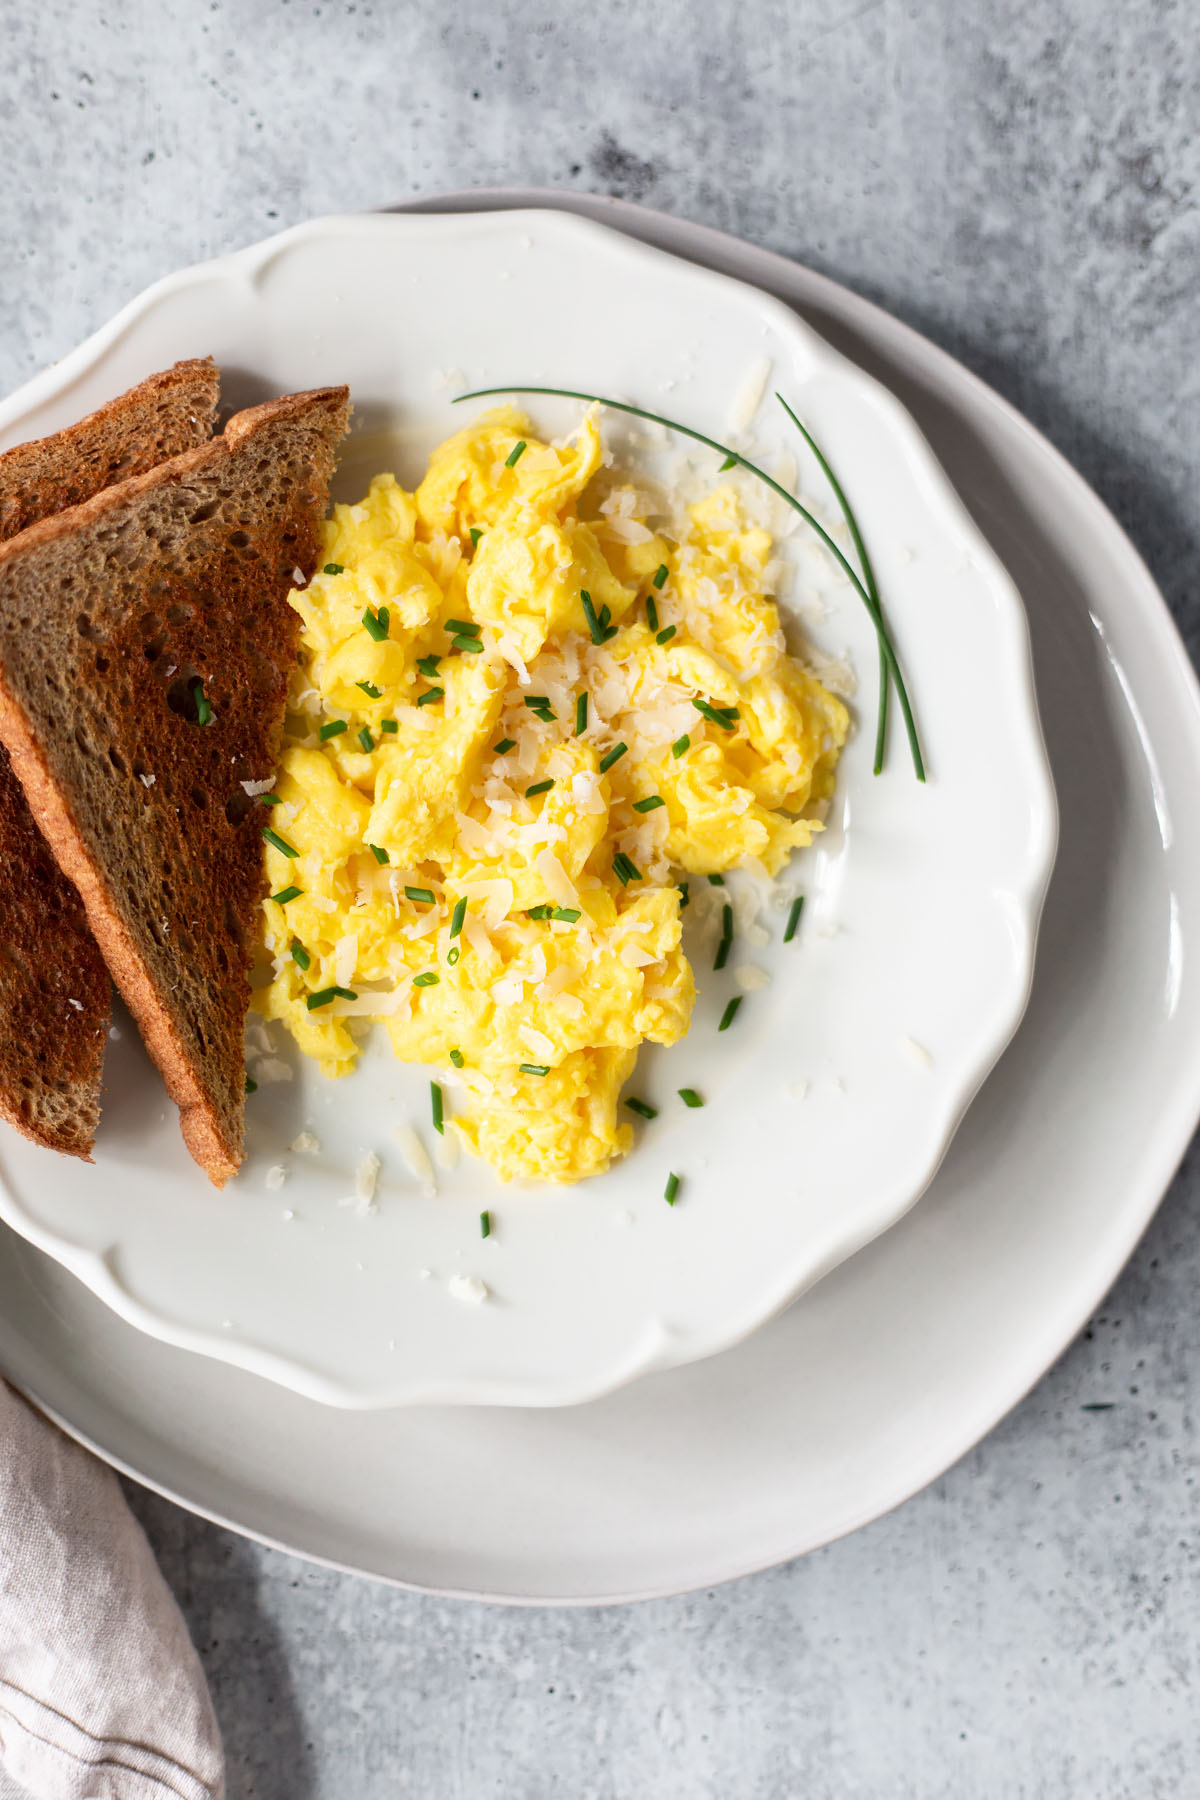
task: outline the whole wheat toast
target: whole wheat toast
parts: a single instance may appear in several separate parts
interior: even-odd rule
[[[28,529],[0,548],[0,733],[36,820],[63,870],[77,886],[95,939],[178,1106],[187,1147],[218,1187],[237,1169],[244,1153],[244,1035],[258,907],[264,888],[261,832],[266,812],[249,791],[273,774],[300,623],[286,596],[312,573],[338,443],[348,424],[348,393],[338,388],[286,397],[235,416],[221,437]]]
[[[47,1148],[90,1158],[99,1113],[101,1073],[111,998],[110,982],[74,885],[63,875],[31,815],[5,750],[0,749],[0,865],[7,873],[0,887],[0,1117]],[[213,433],[220,375],[211,359],[187,361],[152,377],[63,432],[18,446],[0,456],[0,540],[90,497],[116,480],[142,472],[205,441]]]

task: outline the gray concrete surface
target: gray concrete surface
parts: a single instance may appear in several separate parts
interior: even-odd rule
[[[301,0],[7,0],[0,84],[0,223],[6,252],[0,332],[0,387],[7,389],[68,348],[155,276],[307,216],[465,184],[538,183],[615,193],[736,231],[826,270],[920,326],[1008,394],[1079,464],[1135,536],[1196,648],[1200,356],[1199,15],[1181,0],[1041,0],[664,0],[585,8],[539,0],[468,0],[456,7]],[[1015,1415],[946,1478],[890,1518],[806,1561],[707,1595],[600,1614],[506,1612],[414,1598],[312,1569],[132,1494],[202,1650],[228,1741],[232,1800],[483,1800],[642,1800],[1077,1800],[1199,1796],[1195,1371],[1200,1367],[1200,1167],[1187,1168],[1102,1317]]]

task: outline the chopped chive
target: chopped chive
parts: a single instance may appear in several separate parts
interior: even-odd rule
[[[681,1182],[679,1176],[673,1172],[669,1174],[664,1192],[664,1198],[669,1205],[674,1206]]]
[[[311,967],[311,957],[308,951],[299,941],[294,939],[290,947],[290,955],[301,970],[306,972]]]
[[[197,711],[197,722],[202,726],[210,724],[214,716],[212,705],[205,693],[202,680],[197,680],[193,685]]]
[[[374,699],[382,697],[382,691],[370,681],[363,680],[356,683],[356,686],[370,697]]]
[[[725,886],[724,876],[718,873],[716,874],[708,874],[707,879],[709,885],[719,887]]]
[[[734,917],[732,906],[726,902],[722,910],[722,933],[713,966],[718,971],[725,966],[733,940]]]
[[[725,1031],[732,1023],[742,1003],[743,996],[737,995],[730,1000],[723,1011],[718,1027],[718,1031]]]
[[[485,1209],[479,1214],[480,1232],[481,1238],[486,1240],[491,1236],[491,1218],[489,1210]]]
[[[443,1093],[439,1084],[431,1080],[430,1084],[432,1119],[433,1127],[440,1135],[444,1135]]]
[[[656,602],[652,595],[648,595],[646,601],[646,608],[647,620],[651,631],[656,633],[659,628],[659,619]]]
[[[482,529],[478,527],[470,527],[469,532],[473,548],[477,546],[483,534]]]
[[[682,757],[690,747],[691,740],[689,735],[684,734],[671,745],[673,757],[677,760]]]
[[[553,907],[551,903],[540,903],[531,908],[527,909],[527,916],[534,920],[546,920],[552,917]]]
[[[669,571],[666,564],[660,564],[652,580],[652,584],[655,589],[661,590],[665,584],[669,575]]]
[[[405,896],[415,903],[427,904],[431,905],[435,903],[435,896],[432,890],[422,887],[405,885]]]
[[[549,700],[547,695],[528,695],[524,697],[524,705],[528,708],[535,710],[549,706]]]
[[[693,697],[692,704],[707,720],[727,731],[732,731],[734,722],[741,716],[737,708],[716,708],[708,702]]]
[[[514,447],[506,459],[505,464],[507,468],[514,468],[527,447],[526,440],[519,440]]]
[[[465,1060],[460,1049],[452,1048],[449,1053],[451,1063],[455,1067],[461,1069],[464,1065]]]
[[[615,634],[616,628],[608,624],[609,611],[607,607],[603,607],[601,615],[597,616],[590,594],[587,590],[580,589],[580,601],[593,643],[600,646]]]
[[[519,1065],[519,1072],[526,1074],[544,1077],[548,1075],[549,1071],[549,1065],[537,1065],[525,1063]]]
[[[586,690],[577,695],[575,718],[575,736],[581,735],[586,729],[588,722],[589,696]]]
[[[475,636],[458,635],[452,639],[452,647],[460,652],[470,654],[482,653],[483,647],[481,641]]]
[[[429,654],[416,659],[416,666],[419,672],[428,679],[432,680],[436,678],[441,657],[437,655]]]
[[[381,865],[388,864],[390,861],[389,851],[384,847],[373,844],[367,844],[377,863]]]
[[[322,726],[319,731],[319,739],[323,742],[346,732],[348,728],[348,722],[344,720],[334,720]]]
[[[339,575],[344,572],[344,565],[332,562],[324,565],[323,573],[327,575]]]
[[[505,754],[515,746],[515,740],[505,737],[493,747],[493,753],[499,755]]]
[[[394,719],[387,719],[382,721],[380,728],[383,733],[397,734],[398,730],[398,722]]]
[[[635,1097],[626,1097],[624,1103],[631,1111],[648,1120],[658,1117],[658,1109]]]
[[[598,767],[601,773],[606,772],[627,753],[628,747],[626,743],[622,741],[613,747],[601,760]]]
[[[356,999],[357,995],[353,990],[340,986],[332,986],[307,996],[306,1004],[307,1008],[310,1012],[330,1003],[334,998],[341,998],[352,1001]]]
[[[524,794],[529,798],[547,792],[555,786],[555,779],[549,778],[528,786]]]
[[[677,1091],[686,1106],[692,1109],[703,1107],[704,1101],[694,1089],[688,1088],[681,1088]]]
[[[301,895],[303,891],[297,886],[289,886],[268,897],[273,901],[282,905]]]
[[[721,463],[719,472],[724,472],[737,466],[740,459],[733,453],[731,452],[726,454],[724,461]]]
[[[451,636],[462,636],[474,639],[480,636],[481,627],[478,623],[455,618],[450,618],[444,622],[443,629]]]
[[[461,949],[456,943],[448,950],[446,959],[449,966],[456,967],[461,957]]]
[[[452,913],[448,936],[455,938],[461,933],[465,918],[467,907],[467,899],[463,895],[456,903]]]
[[[550,916],[556,921],[570,923],[576,923],[581,916],[581,909],[556,907]]]
[[[301,854],[295,847],[271,828],[267,827],[262,829],[262,835],[265,840],[284,855],[294,860]]]
[[[440,686],[435,686],[426,690],[416,698],[418,707],[437,702],[444,698],[444,689]]]
[[[678,889],[680,897],[680,905],[681,909],[685,907],[689,904],[689,883],[685,881],[679,884]]]
[[[422,988],[439,984],[440,978],[436,972],[426,971],[414,977],[413,983],[414,987]]]
[[[660,646],[665,644],[676,635],[677,627],[674,625],[670,625],[657,633],[656,641]]]
[[[257,1091],[258,1085],[256,1081],[247,1074],[244,1079],[244,1090],[246,1095],[250,1095]]]
[[[804,896],[800,895],[794,900],[790,909],[783,939],[785,943],[791,942],[795,936],[800,919],[804,904]]]
[[[640,873],[629,857],[623,853],[618,853],[613,859],[613,868],[623,886],[627,886],[631,880],[641,881],[642,877]]]
[[[390,616],[388,608],[382,606],[373,610],[369,606],[362,616],[361,622],[374,641],[380,642],[388,638]]]
[[[364,753],[371,753],[375,747],[374,740],[368,727],[363,726],[357,734],[357,740]]]
[[[273,793],[267,793],[259,796],[260,803],[269,806],[275,806],[283,803],[280,795]]]
[[[634,803],[633,810],[645,814],[665,805],[664,799],[658,795],[653,795]]]

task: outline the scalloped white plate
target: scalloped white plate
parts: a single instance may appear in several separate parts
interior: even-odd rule
[[[915,783],[897,732],[886,776],[872,778],[869,715],[844,756],[831,831],[793,870],[810,896],[800,937],[748,953],[773,976],[719,1039],[714,1024],[733,982],[705,975],[690,1036],[673,1050],[645,1056],[637,1085],[663,1108],[624,1163],[574,1191],[504,1189],[466,1161],[426,1200],[406,1173],[389,1128],[400,1117],[426,1127],[429,1075],[372,1052],[353,1079],[330,1085],[308,1066],[251,1102],[250,1156],[240,1178],[217,1196],[187,1160],[159,1085],[127,1025],[110,1052],[96,1166],[59,1162],[6,1132],[0,1145],[0,1215],[140,1328],[342,1407],[418,1401],[559,1405],[599,1396],[640,1374],[697,1360],[738,1341],[905,1212],[930,1179],[967,1104],[1017,1025],[1029,994],[1035,933],[1056,843],[1055,805],[1034,702],[1027,628],[1018,597],[901,406],[768,296],[573,217],[539,212],[325,219],[157,284],[95,337],[0,408],[2,444],[58,427],[175,357],[212,351],[227,372],[225,399],[238,404],[285,389],[348,379],[358,410],[338,489],[352,495],[382,466],[414,480],[431,445],[460,422],[445,377],[460,370],[472,385],[515,378],[632,396],[721,436],[751,371],[763,359],[840,470],[869,542],[921,721],[932,780]],[[821,589],[829,608],[816,643],[872,670],[872,634],[848,587],[831,585],[820,558],[794,535],[799,587]],[[384,1157],[378,1214],[364,1219],[341,1204],[364,1149]],[[753,426],[764,456],[795,446],[765,408]],[[491,1294],[472,1308],[450,1296],[453,1273],[481,1275]],[[286,1146],[311,1121],[323,1144],[319,1159],[292,1156]],[[683,1084],[705,1093],[706,1109],[688,1113],[673,1098]],[[533,404],[537,423],[561,430],[568,408]],[[668,1169],[684,1177],[680,1206],[660,1198]],[[291,1172],[282,1192],[266,1190],[266,1169],[282,1160]],[[477,1236],[481,1206],[497,1220],[488,1243]]]

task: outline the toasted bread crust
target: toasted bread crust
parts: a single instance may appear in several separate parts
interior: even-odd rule
[[[0,892],[0,1117],[42,1146],[89,1160],[99,1114],[101,1077],[111,999],[111,983],[75,888],[63,874],[32,817],[6,751],[0,748],[0,862],[7,874]],[[138,474],[201,443],[212,434],[220,375],[210,357],[182,363],[147,380],[64,431],[0,454],[0,538],[11,537],[30,524],[89,498],[122,475]]]
[[[105,488],[150,469],[211,437],[215,424],[219,390],[219,372],[211,357],[177,362],[58,433],[17,446],[0,455],[0,538],[8,539],[38,521],[87,500]]]
[[[236,416],[224,436],[29,529],[0,550],[0,732],[38,825],[81,897],[93,934],[178,1107],[187,1148],[219,1187],[241,1162],[244,1101],[243,1033],[258,905],[264,890],[261,823],[240,782],[268,777],[275,764],[299,623],[286,594],[314,565],[335,451],[348,419],[344,388],[286,397]],[[210,726],[199,723],[194,695],[197,678],[214,712]]]

